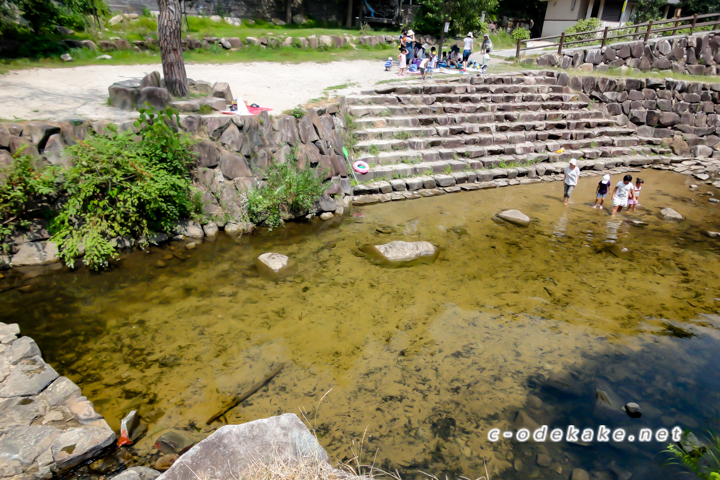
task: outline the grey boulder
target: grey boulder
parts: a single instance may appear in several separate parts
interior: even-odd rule
[[[408,262],[425,257],[433,257],[438,253],[438,249],[431,243],[424,241],[412,242],[398,241],[394,241],[386,244],[374,246],[374,248],[383,259],[389,262]]]
[[[295,414],[284,414],[239,425],[223,426],[184,454],[163,474],[158,478],[164,480],[188,480],[198,478],[241,478],[245,470],[255,462],[267,462],[271,460],[288,461],[309,457],[327,463],[329,458],[314,436]]]
[[[498,213],[497,217],[505,221],[516,225],[523,226],[528,226],[530,222],[530,218],[528,216],[517,210],[512,209],[510,210],[506,210]]]
[[[683,220],[683,216],[676,211],[671,208],[666,208],[662,210],[661,210],[660,214],[663,219],[667,221],[679,221]]]

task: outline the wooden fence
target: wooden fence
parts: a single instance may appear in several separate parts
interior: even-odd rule
[[[640,38],[646,44],[653,34],[670,32],[674,35],[680,30],[689,29],[689,34],[693,34],[696,29],[711,26],[714,32],[720,25],[720,13],[713,13],[709,14],[696,15],[659,21],[654,21],[614,28],[605,27],[604,29],[570,34],[563,33],[559,35],[517,41],[516,57],[519,61],[522,52],[535,49],[542,49],[557,46],[557,53],[562,54],[564,48],[570,45],[589,44],[600,42],[600,48],[604,47],[610,40],[627,38],[637,42]],[[556,39],[557,42],[540,46],[526,46],[530,42],[547,41]],[[707,20],[713,17],[719,17],[712,21]],[[573,37],[582,37],[574,41]],[[527,44],[523,49],[522,43]]]

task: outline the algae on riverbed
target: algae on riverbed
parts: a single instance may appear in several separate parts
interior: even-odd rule
[[[298,225],[234,242],[222,236],[158,270],[154,264],[168,253],[161,249],[130,255],[117,270],[100,275],[62,272],[34,280],[38,288],[28,293],[6,292],[0,321],[15,321],[38,342],[51,365],[77,382],[112,426],[132,408],[139,408],[152,433],[132,448],[142,458],[151,459],[155,439],[165,428],[197,428],[203,435],[213,431],[203,423],[229,398],[257,382],[275,364],[286,363],[283,373],[226,417],[232,424],[313,406],[332,387],[317,416],[319,440],[332,456],[342,458],[368,427],[367,452],[379,447],[378,462],[391,468],[480,477],[484,458],[510,478],[514,460],[541,447],[486,440],[489,428],[509,428],[517,411],[525,408],[529,392],[543,398],[543,409],[528,410],[537,422],[561,418],[564,411],[592,415],[584,399],[547,390],[544,381],[554,373],[572,371],[593,405],[594,381],[602,377],[628,401],[640,401],[661,413],[647,419],[650,424],[662,424],[661,417],[676,421],[706,422],[712,413],[683,395],[664,399],[663,390],[674,385],[694,395],[710,395],[718,380],[710,374],[698,382],[697,373],[707,371],[709,346],[692,353],[692,346],[717,341],[717,319],[700,315],[718,311],[720,243],[703,235],[703,230],[718,230],[719,210],[685,185],[687,177],[646,170],[641,209],[636,215],[612,217],[591,208],[596,179],[582,179],[569,208],[563,208],[561,183],[522,186],[378,205],[356,210],[339,222]],[[441,248],[435,263],[397,269],[380,268],[359,254],[359,247],[395,240],[427,241]],[[614,449],[597,460],[590,451],[577,452],[566,445],[544,447],[568,471],[574,466],[603,469],[612,458],[630,471],[641,471],[654,458],[642,449],[635,460]],[[298,274],[276,282],[261,278],[254,265],[257,255],[270,251],[282,253],[297,261]],[[492,220],[498,210],[516,208],[533,219],[527,229]],[[669,205],[687,217],[682,223],[664,223],[656,213]],[[528,455],[518,478],[538,468]],[[688,332],[701,337],[682,338],[672,332]],[[646,221],[647,226],[635,226],[626,219]],[[663,361],[662,351],[681,362]],[[551,474],[540,468],[539,479]],[[646,364],[648,357],[663,365]]]

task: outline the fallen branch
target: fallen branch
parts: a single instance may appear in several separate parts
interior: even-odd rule
[[[229,411],[237,406],[254,394],[269,382],[283,370],[285,364],[281,364],[262,380],[250,388],[251,389],[242,395],[235,398],[230,403],[208,419],[206,426],[214,422],[224,415]]]

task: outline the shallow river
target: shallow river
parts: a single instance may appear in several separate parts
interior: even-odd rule
[[[181,428],[201,439],[225,421],[235,424],[303,408],[332,459],[348,460],[352,444],[364,438],[365,460],[395,470],[410,479],[420,470],[439,476],[479,478],[488,467],[494,478],[568,478],[573,468],[582,467],[598,478],[675,478],[676,469],[664,465],[667,442],[520,443],[514,440],[488,441],[489,429],[511,430],[518,410],[540,425],[638,429],[680,426],[702,434],[716,426],[720,387],[716,356],[720,342],[720,241],[707,238],[701,232],[720,229],[720,206],[708,203],[704,192],[719,190],[703,185],[693,193],[690,177],[643,169],[645,184],[638,213],[614,218],[590,207],[599,177],[582,179],[570,207],[562,207],[560,182],[497,189],[356,208],[342,219],[304,224],[233,240],[223,237],[187,252],[181,244],[126,256],[115,270],[101,274],[61,271],[31,280],[32,288],[2,292],[0,322],[19,322],[23,333],[36,339],[49,363],[76,382],[116,431],[121,417],[135,407],[149,424],[148,434],[132,448],[138,462],[151,466],[158,455],[152,444],[167,428]],[[358,247],[396,240],[428,240],[442,249],[434,264],[393,269],[371,264]],[[268,250],[285,254],[297,260],[298,273],[277,283],[259,276],[254,259]],[[235,394],[242,393],[281,363],[286,366],[274,380],[214,425],[204,422]],[[521,228],[493,220],[495,212],[514,207],[531,216],[531,227]],[[658,210],[670,206],[687,218],[680,224],[660,220]],[[618,408],[630,401],[640,403],[643,417],[632,419]],[[613,409],[595,403],[598,387],[615,401]],[[165,269],[154,266],[175,250]],[[647,227],[631,226],[629,218],[646,221]]]

